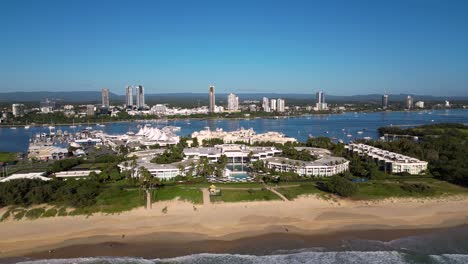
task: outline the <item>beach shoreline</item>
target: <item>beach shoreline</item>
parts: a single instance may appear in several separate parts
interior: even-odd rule
[[[468,196],[456,196],[428,199],[388,199],[380,201],[354,201],[345,199],[325,200],[312,195],[289,202],[278,201],[260,202],[216,203],[204,206],[178,201],[171,201],[154,203],[152,209],[147,210],[140,208],[114,215],[73,216],[14,221],[10,220],[0,223],[0,254],[0,258],[24,256],[35,258],[62,258],[96,256],[135,256],[151,258],[160,257],[171,257],[197,253],[228,253],[269,254],[273,250],[315,247],[337,247],[339,242],[345,238],[374,239],[386,241],[406,236],[426,233],[441,229],[464,225],[468,223]],[[168,213],[162,212],[165,207]]]

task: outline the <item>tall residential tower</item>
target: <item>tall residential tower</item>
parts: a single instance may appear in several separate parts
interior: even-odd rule
[[[136,105],[138,109],[143,109],[145,106],[145,102],[144,87],[140,85],[139,84],[136,88]]]
[[[125,91],[126,97],[126,103],[125,101],[126,107],[132,107],[133,105],[133,87],[131,86],[127,86],[125,90],[126,92]]]
[[[323,91],[318,91],[316,94],[316,109],[320,111],[321,110],[328,110],[328,109],[327,105],[325,101],[325,93],[324,95]]]
[[[108,108],[110,106],[109,97],[109,89],[107,88],[103,88],[102,91],[102,107],[104,107]]]
[[[209,86],[209,111],[210,113],[214,113],[215,111],[215,87],[213,86]]]
[[[382,109],[387,109],[388,107],[388,100],[389,96],[386,94],[385,93],[382,97]]]
[[[230,111],[235,111],[239,110],[239,97],[232,93],[231,92],[228,96],[228,105],[227,109]]]

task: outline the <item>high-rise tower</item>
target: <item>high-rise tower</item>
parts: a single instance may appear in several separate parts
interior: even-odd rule
[[[138,109],[143,109],[145,106],[145,102],[144,87],[140,85],[139,84],[136,88],[136,105]]]
[[[109,89],[107,88],[103,88],[102,91],[102,106],[108,108],[110,106],[109,97]]]
[[[210,113],[214,113],[215,111],[215,87],[213,86],[209,86],[209,111]]]
[[[413,97],[409,95],[408,95],[406,99],[406,108],[409,110],[411,110],[413,106]]]
[[[239,108],[239,97],[232,93],[231,92],[228,96],[228,105],[227,109],[231,111],[237,111]]]
[[[382,97],[382,109],[387,109],[388,107],[388,100],[389,96],[386,94],[385,93]]]
[[[133,87],[131,86],[127,86],[126,89],[126,101],[125,103],[127,107],[132,107],[133,105]]]
[[[318,91],[316,94],[316,106],[317,110],[326,110],[328,109],[327,105],[325,101],[325,93],[324,95],[323,91]]]

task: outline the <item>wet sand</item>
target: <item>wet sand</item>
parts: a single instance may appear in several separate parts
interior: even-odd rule
[[[311,248],[333,250],[339,251],[343,241],[359,239],[368,240],[390,241],[399,238],[436,232],[442,229],[406,229],[401,230],[374,230],[348,231],[311,235],[292,234],[285,230],[281,233],[274,233],[232,240],[212,239],[195,234],[158,233],[134,237],[121,237],[95,238],[98,240],[107,240],[106,242],[92,243],[94,238],[89,238],[79,242],[74,241],[82,244],[62,247],[51,250],[27,254],[26,257],[36,259],[61,258],[95,257],[102,256],[123,257],[136,256],[148,259],[161,258],[168,258],[200,253],[222,253],[260,255],[276,254],[290,250]]]

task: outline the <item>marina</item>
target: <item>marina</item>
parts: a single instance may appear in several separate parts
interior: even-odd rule
[[[157,120],[150,121],[107,123],[104,127],[90,124],[85,128],[89,131],[97,130],[110,135],[118,135],[125,134],[130,135],[138,133],[142,127],[147,125],[159,129],[166,127],[177,127],[173,131],[179,136],[186,136],[207,127],[213,130],[220,128],[227,132],[243,128],[252,128],[259,133],[265,133],[269,131],[278,131],[287,136],[296,138],[300,141],[305,141],[310,136],[314,137],[327,136],[336,141],[346,143],[358,138],[379,139],[377,128],[385,126],[391,126],[408,127],[436,123],[468,123],[468,110],[459,109],[451,110],[438,110],[411,112],[394,112],[350,113],[323,115],[315,115],[275,119],[265,118],[243,119],[223,119],[219,120],[199,119]],[[61,132],[65,134],[74,135],[78,132],[83,131],[84,125],[80,126],[73,125],[69,126],[55,125],[53,131],[47,126],[32,126],[28,129],[21,127],[15,129],[0,127],[0,151],[7,152],[27,152],[30,140],[38,134],[42,135]],[[60,140],[52,139],[52,144],[60,144]]]

